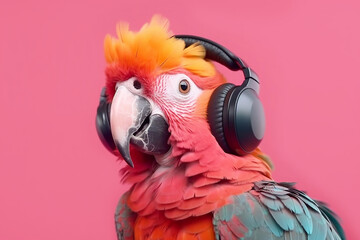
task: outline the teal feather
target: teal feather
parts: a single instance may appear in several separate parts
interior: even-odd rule
[[[305,214],[297,214],[296,217],[298,221],[299,221],[301,225],[304,229],[308,235],[312,234],[313,230],[313,226],[312,219],[307,217]]]
[[[217,239],[240,239],[244,240],[257,239],[265,239],[282,240],[286,239],[297,240],[341,240],[336,231],[342,230],[340,225],[340,230],[336,226],[337,220],[335,216],[326,206],[316,202],[309,198],[305,193],[295,189],[288,183],[278,183],[267,181],[255,182],[252,191],[237,196],[233,196],[230,201],[232,203],[221,208],[214,212],[213,224]],[[340,234],[344,240],[343,235]]]
[[[276,200],[277,198],[277,196],[275,195],[269,194],[265,192],[263,192],[260,194],[268,198]]]
[[[235,203],[237,207],[236,208],[237,212],[241,212],[244,214],[237,216],[239,220],[241,220],[242,223],[250,229],[254,228],[257,225],[254,217],[252,213],[252,209],[247,198],[246,199],[246,195],[238,195],[240,196],[235,196]]]
[[[131,210],[127,205],[126,203],[126,199],[127,199],[129,195],[127,191],[120,199],[117,206],[115,213],[115,223],[117,236],[118,240],[128,239],[133,238],[133,226],[136,216],[137,215],[133,212]]]
[[[297,199],[300,204],[301,205],[303,210],[305,214],[308,218],[311,218],[311,216],[307,206],[306,206],[304,202],[299,199]]]
[[[273,239],[271,235],[271,231],[270,233],[268,229],[260,228],[262,229],[259,229],[253,233],[250,239],[265,239],[269,240]]]
[[[335,240],[333,236],[333,234],[331,228],[328,228],[327,231],[327,235],[326,240]]]
[[[313,226],[314,230],[316,230],[317,231],[313,231],[312,234],[308,235],[308,240],[325,240],[326,238],[327,230],[327,226],[324,221],[323,219],[316,217],[312,212]]]
[[[311,201],[307,198],[300,196],[300,199],[305,203],[307,203],[305,204],[309,206],[315,211],[320,212],[320,211],[316,203],[312,200]]]
[[[221,221],[230,221],[233,217],[234,212],[235,214],[234,210],[234,207],[236,207],[232,204],[231,204],[224,206],[219,213],[219,215],[218,216]]]
[[[277,199],[272,199],[265,197],[262,193],[259,197],[260,201],[270,209],[276,211],[278,211],[282,209],[283,208],[283,204]]]
[[[293,216],[290,215],[286,210],[282,211],[275,211],[271,209],[269,209],[269,211],[272,216],[275,220],[276,222],[283,230],[288,231],[294,230],[294,221]]]
[[[264,213],[265,221],[266,225],[276,237],[280,237],[283,236],[284,231],[274,220],[268,211],[267,210],[265,215]]]
[[[297,214],[301,214],[304,213],[304,212],[299,202],[294,198],[286,197],[288,198],[282,199],[281,198],[282,203],[291,211]]]
[[[327,216],[330,221],[333,225],[337,233],[338,233],[342,240],[346,240],[345,232],[344,231],[340,223],[337,218],[336,214],[331,210],[327,207],[325,203],[318,201],[317,202],[319,207],[322,213],[326,216]]]

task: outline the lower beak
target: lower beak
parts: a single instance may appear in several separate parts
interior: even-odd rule
[[[122,156],[127,163],[132,167],[134,167],[134,165],[130,155],[130,149],[129,144],[132,137],[141,127],[145,120],[150,116],[151,112],[151,105],[149,101],[143,97],[132,93],[124,86],[119,86],[114,96],[111,107],[110,114],[110,122],[112,135],[116,146]]]

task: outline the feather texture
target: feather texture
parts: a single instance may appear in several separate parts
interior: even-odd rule
[[[128,197],[128,193],[125,193],[120,199],[117,206],[115,214],[115,223],[118,240],[132,240],[134,237],[133,229],[136,217],[136,214],[130,210],[130,209],[126,204],[126,200]]]
[[[340,239],[340,237],[333,225],[334,221],[330,221],[325,212],[321,210],[324,207],[311,199],[303,192],[289,186],[289,184],[284,184],[267,181],[254,182],[254,187],[250,192],[231,197],[232,203],[221,208],[215,211],[213,222],[217,239],[227,239],[229,232],[235,233],[236,239],[298,239],[319,240],[332,239],[336,240],[345,239],[343,234]],[[266,238],[258,238],[266,236]]]
[[[122,172],[125,176],[124,181],[130,180],[134,184],[129,191],[126,204],[137,216],[134,225],[134,230],[137,234],[135,239],[153,239],[149,236],[159,236],[160,232],[163,236],[172,235],[181,237],[198,236],[209,236],[208,230],[201,234],[200,227],[198,234],[192,235],[175,226],[181,226],[185,227],[192,222],[204,216],[209,216],[211,229],[214,238],[214,231],[212,223],[212,212],[230,203],[230,196],[244,193],[251,190],[254,181],[269,179],[270,171],[265,162],[252,155],[242,157],[230,155],[223,152],[219,145],[214,145],[215,140],[209,131],[208,126],[200,120],[183,123],[183,128],[202,130],[202,136],[193,135],[189,138],[184,135],[179,135],[179,130],[174,123],[170,129],[171,133],[170,142],[173,147],[172,155],[168,156],[170,164],[165,166],[150,164],[155,162],[150,159],[135,159],[140,162],[140,169],[126,167]],[[239,230],[234,228],[230,234],[235,239],[246,230],[245,226]],[[234,222],[228,222],[229,226],[234,227],[237,220],[233,218]],[[212,140],[204,142],[203,137]],[[253,170],[242,170],[244,168]],[[210,239],[208,238],[196,238],[200,239]],[[259,212],[256,212],[260,219]]]

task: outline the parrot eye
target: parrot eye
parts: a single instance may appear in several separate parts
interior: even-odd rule
[[[184,94],[188,93],[190,90],[190,83],[186,80],[184,79],[180,81],[179,86],[179,91]]]
[[[140,89],[141,87],[141,83],[137,80],[136,79],[133,83],[134,88],[136,89]]]

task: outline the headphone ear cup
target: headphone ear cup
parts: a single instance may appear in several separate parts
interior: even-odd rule
[[[232,153],[231,149],[227,143],[224,132],[224,125],[223,120],[224,118],[223,113],[224,107],[228,93],[231,89],[235,87],[235,85],[230,83],[226,83],[221,85],[215,89],[210,99],[208,106],[208,120],[212,134],[216,139],[218,143],[224,151],[228,153]]]
[[[111,104],[107,102],[107,98],[105,88],[104,86],[101,93],[99,105],[97,109],[96,122],[96,129],[99,137],[104,146],[111,152],[113,153],[115,149],[115,144],[113,140],[111,131],[109,115],[110,111]]]
[[[239,155],[242,155],[250,153],[259,145],[264,135],[265,129],[265,116],[262,104],[255,90],[254,89],[241,86],[236,86],[229,93],[224,106],[224,135],[228,145],[231,150]]]
[[[264,135],[265,127],[265,116],[262,104],[255,90],[251,88],[249,88],[247,84],[240,86],[238,86],[228,83],[221,85],[215,89],[210,99],[208,107],[208,120],[212,134],[225,152],[239,155],[243,155],[253,152],[260,143]]]

